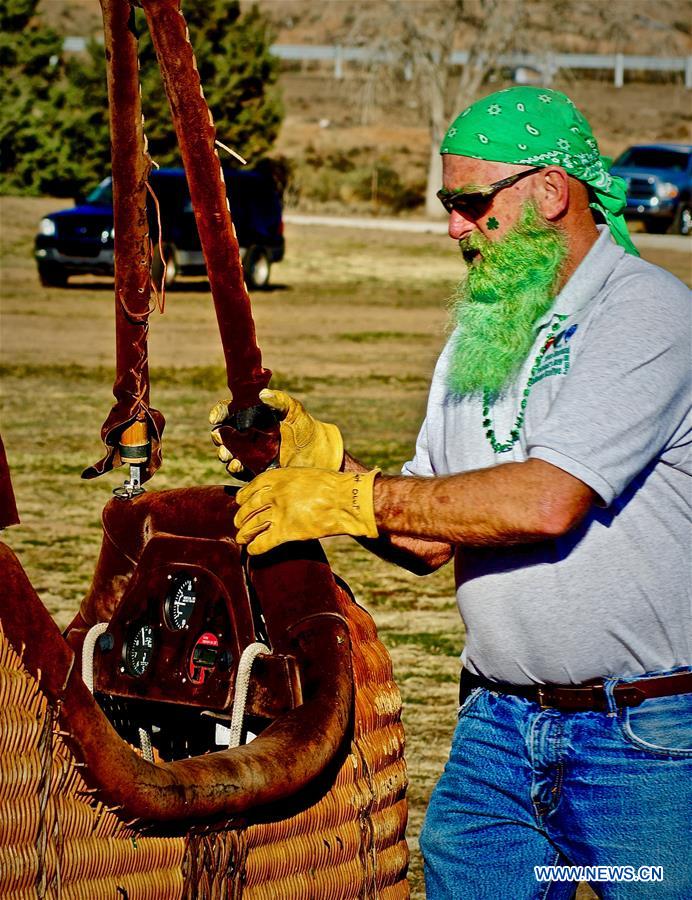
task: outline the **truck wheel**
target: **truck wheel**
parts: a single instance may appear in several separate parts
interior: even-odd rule
[[[67,285],[68,277],[67,273],[58,266],[50,265],[42,265],[38,264],[38,270],[39,280],[42,286],[55,287],[64,287]]]
[[[179,270],[177,260],[177,252],[175,246],[171,244],[163,246],[163,253],[165,260],[165,284],[166,288],[170,288],[175,282],[179,274]],[[154,284],[158,286],[161,282],[163,274],[163,262],[158,247],[155,247],[151,270],[152,277]]]
[[[271,264],[267,253],[262,247],[254,246],[247,250],[244,260],[243,265],[246,281],[249,288],[260,289],[264,288],[269,284]]]
[[[688,201],[681,204],[677,211],[674,226],[674,231],[681,235],[688,235],[692,233],[692,207]]]

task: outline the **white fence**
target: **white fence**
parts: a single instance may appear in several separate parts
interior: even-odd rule
[[[692,55],[673,57],[615,54],[587,54],[553,53],[537,54],[510,53],[499,56],[499,66],[515,69],[530,68],[540,73],[542,83],[549,84],[560,69],[613,70],[613,82],[616,87],[623,87],[626,71],[683,72],[685,88],[692,89]],[[275,44],[270,47],[273,54],[283,60],[298,62],[332,62],[334,79],[344,78],[344,64],[348,62],[367,63],[377,60],[387,62],[386,54],[376,54],[367,48],[337,45]],[[87,40],[81,37],[66,37],[63,44],[65,51],[80,52],[86,48]],[[468,53],[464,51],[453,51],[448,58],[448,64],[462,66],[468,61]],[[409,80],[412,76],[412,64],[404,68],[404,76]]]
[[[683,72],[685,88],[692,89],[692,56],[668,57],[616,54],[583,54],[551,53],[541,54],[510,53],[501,55],[498,62],[500,66],[516,69],[523,67],[534,69],[542,74],[544,83],[549,83],[560,69],[613,70],[614,86],[623,87],[626,71]],[[337,45],[298,45],[276,44],[271,47],[272,53],[283,60],[302,62],[333,62],[335,78],[340,79],[344,77],[344,64],[348,62],[366,63],[377,60],[388,62],[385,54],[376,55],[366,48]],[[464,51],[453,51],[448,58],[449,65],[463,65],[468,61],[468,53]],[[412,73],[410,65],[404,75],[409,79]]]

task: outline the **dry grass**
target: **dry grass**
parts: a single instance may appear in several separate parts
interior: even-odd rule
[[[423,411],[431,367],[444,339],[444,303],[461,269],[453,244],[440,237],[291,226],[287,229],[288,259],[274,270],[275,288],[252,297],[265,363],[275,370],[276,382],[296,392],[316,414],[339,422],[353,454],[395,472],[410,453]],[[113,342],[112,287],[108,279],[78,278],[65,290],[39,288],[30,246],[38,218],[58,205],[55,201],[9,199],[2,206],[2,379],[3,435],[12,468],[22,525],[6,533],[40,595],[61,626],[71,619],[88,584],[100,541],[99,512],[122,477],[117,472],[90,483],[79,480],[80,470],[100,456],[99,428],[111,404]],[[454,602],[451,568],[422,580],[375,559],[350,540],[325,541],[334,569],[347,578],[357,597],[374,615],[382,638],[390,650],[405,703],[410,788],[413,897],[423,897],[421,864],[416,841],[428,795],[445,760],[454,721],[458,656],[464,639]],[[165,465],[153,481],[152,489],[218,482],[221,478],[207,433],[207,409],[224,391],[221,354],[206,281],[185,281],[169,295],[165,317],[151,322],[152,402],[168,416]],[[688,264],[684,254],[670,254],[668,260],[682,275]]]

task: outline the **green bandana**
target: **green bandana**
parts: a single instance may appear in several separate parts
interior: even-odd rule
[[[568,173],[591,187],[596,200],[589,205],[602,213],[616,242],[632,255],[639,255],[630,238],[622,213],[626,200],[626,188],[624,180],[607,172],[611,161],[601,155],[589,123],[566,95],[554,90],[534,87],[514,87],[499,91],[478,101],[463,111],[450,126],[441,144],[440,153],[460,155],[483,160],[534,166],[560,165]]]

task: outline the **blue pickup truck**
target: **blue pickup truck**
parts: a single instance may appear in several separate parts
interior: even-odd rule
[[[617,158],[610,169],[611,173],[622,177],[627,182],[627,204],[624,215],[629,219],[642,221],[647,231],[651,233],[664,233],[670,229],[676,233],[686,235],[691,234],[692,224],[692,144],[649,144],[632,146]]]
[[[42,219],[35,240],[34,253],[41,283],[46,286],[65,286],[70,274],[114,274],[112,189],[111,178],[107,177],[82,201],[78,201],[75,207],[53,213]],[[245,277],[249,287],[261,288],[268,285],[271,265],[284,257],[284,244],[281,196],[269,172],[258,170],[230,170],[224,170],[232,216],[240,245]],[[149,182],[159,202],[166,284],[170,286],[179,275],[204,275],[206,270],[185,175],[183,169],[163,168],[151,173]],[[149,229],[154,246],[158,245],[158,217],[152,201],[148,198]],[[151,273],[158,282],[164,273],[164,263],[156,249]]]

